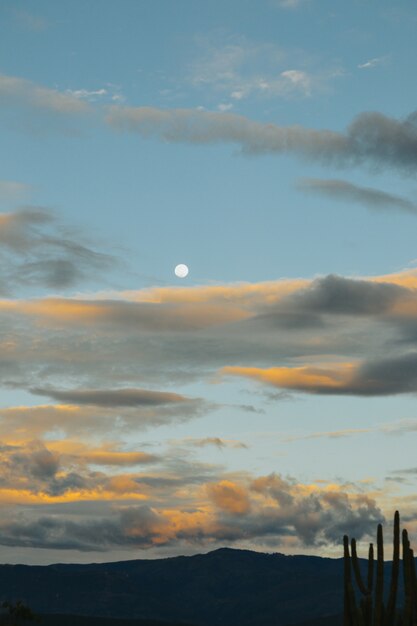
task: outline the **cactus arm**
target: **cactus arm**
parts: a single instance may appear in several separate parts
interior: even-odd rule
[[[400,544],[400,525],[399,512],[395,510],[394,521],[393,550],[393,555],[391,579],[390,591],[389,596],[385,621],[385,626],[390,626],[394,623],[397,592],[398,586],[399,566]]]
[[[411,624],[412,609],[411,600],[411,581],[409,545],[408,534],[406,529],[403,529],[402,534],[403,562],[403,567],[404,587],[405,597],[403,621],[403,626],[410,626]]]
[[[368,588],[368,593],[372,593],[373,582],[374,562],[374,556],[373,545],[371,542],[369,546],[368,561],[368,582],[367,580]]]
[[[373,622],[374,626],[381,626],[383,617],[383,589],[384,569],[383,571],[384,563],[383,540],[382,524],[378,524],[377,533],[377,572],[375,594],[375,603],[374,620]]]
[[[410,565],[411,583],[410,587],[411,591],[412,618],[412,623],[415,624],[417,620],[417,582],[416,571],[415,566],[414,553],[412,549],[409,550],[410,556]]]
[[[351,544],[351,554],[353,569],[356,581],[361,593],[365,596],[368,592],[368,588],[364,585],[362,578],[359,565],[359,561],[357,556],[356,545],[356,540],[352,537]]]
[[[358,626],[358,609],[356,605],[355,595],[352,584],[350,556],[349,549],[349,539],[347,535],[344,535],[343,539],[344,549],[344,626]]]

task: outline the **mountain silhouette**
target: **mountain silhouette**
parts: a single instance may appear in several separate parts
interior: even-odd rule
[[[289,556],[278,553],[270,554],[226,548],[222,548],[205,554],[150,560],[133,560],[109,563],[89,564],[57,564],[45,566],[0,565],[0,599],[22,600],[39,614],[65,614],[112,618],[157,620],[193,624],[200,626],[283,626],[305,622],[304,626],[337,626],[342,623],[341,614],[343,610],[343,560],[300,555]],[[386,563],[387,579],[391,563]],[[402,596],[401,583],[398,595]],[[365,560],[361,560],[361,567],[365,565]]]

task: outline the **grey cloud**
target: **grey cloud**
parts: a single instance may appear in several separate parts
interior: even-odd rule
[[[98,252],[60,233],[61,228],[56,218],[47,210],[37,207],[26,207],[12,213],[0,213],[0,258],[2,262],[2,279],[5,286],[3,290],[10,291],[18,285],[40,285],[51,288],[58,289],[70,287],[98,272],[109,271],[117,264],[116,258],[108,254]]]
[[[60,402],[109,407],[126,407],[155,406],[192,402],[196,400],[176,393],[129,388],[109,390],[95,389],[61,390],[53,389],[31,388],[30,392],[36,395],[46,396]]]
[[[345,133],[328,130],[317,130],[304,128],[300,126],[284,127],[271,123],[262,123],[253,121],[243,116],[229,113],[219,113],[188,109],[165,110],[151,107],[110,107],[107,117],[108,124],[117,130],[137,133],[144,138],[156,137],[170,143],[188,143],[199,144],[230,143],[238,145],[245,154],[293,154],[324,163],[344,167],[366,163],[373,167],[377,166],[392,167],[399,169],[406,173],[412,173],[417,165],[417,138],[416,117],[414,113],[404,120],[393,119],[377,112],[365,112],[358,115],[348,127]]]
[[[199,447],[214,446],[220,449],[229,448],[242,448],[247,449],[248,445],[240,441],[234,440],[229,440],[219,437],[206,437],[202,438],[187,438],[176,443]]]
[[[18,77],[0,74],[0,100],[3,106],[21,106],[61,115],[77,115],[87,113],[89,109],[88,105],[71,95],[59,92],[55,89],[40,86],[28,80]]]
[[[107,519],[91,519],[87,521],[72,521],[43,516],[36,520],[23,522],[19,521],[0,524],[0,544],[4,545],[86,551],[105,551],[114,546],[132,546],[151,547],[153,539],[158,537],[159,533],[157,528],[163,526],[164,522],[163,518],[146,505],[128,509],[116,516],[109,515]],[[133,527],[135,532],[129,532]]]
[[[245,323],[255,331],[257,327],[266,327],[272,332],[281,330],[297,333],[304,331],[327,334],[338,316],[363,317],[370,317],[388,320],[390,308],[402,298],[410,297],[410,291],[403,287],[393,284],[346,278],[334,274],[313,280],[307,287],[300,289],[275,303],[271,303],[263,307],[258,314]],[[350,323],[353,326],[353,319]]]
[[[56,299],[52,301],[30,301],[15,309],[6,301],[1,317],[4,337],[9,339],[0,364],[0,374],[4,383],[34,389],[63,391],[63,387],[90,390],[130,388],[137,389],[184,383],[210,376],[217,368],[236,365],[262,368],[320,363],[331,356],[359,363],[365,358],[373,363],[401,351],[405,346],[399,342],[410,317],[403,314],[404,304],[413,311],[415,295],[413,290],[398,285],[367,280],[355,280],[332,275],[319,279],[287,296],[270,291],[267,298],[252,302],[250,295],[244,307],[251,317],[245,320],[216,324],[209,327],[193,302],[189,310],[187,302],[157,302]],[[170,419],[185,419],[208,409],[207,404],[196,401],[138,408],[138,424],[162,423]],[[382,394],[386,383],[359,380],[356,376],[346,388],[323,390],[319,393]],[[99,428],[109,428],[117,412],[103,406]],[[74,421],[83,431],[94,423],[91,410],[86,417],[74,416]],[[127,427],[135,421],[126,404],[121,415]],[[41,415],[34,415],[32,424],[40,426]],[[297,324],[289,325],[290,318],[296,318]],[[95,332],[84,332],[93,326]],[[47,410],[43,419],[48,422]],[[410,340],[408,349],[415,345]]]
[[[328,197],[332,199],[358,203],[363,204],[371,208],[379,210],[399,210],[408,213],[417,214],[417,205],[413,202],[403,197],[372,188],[359,186],[344,180],[330,179],[303,179],[298,182],[297,186],[301,191],[317,193]]]
[[[2,487],[16,490],[25,489],[33,493],[42,492],[52,496],[58,496],[74,489],[93,488],[106,482],[107,478],[103,474],[95,473],[84,470],[82,474],[67,468],[68,460],[57,453],[48,449],[41,441],[33,441],[26,445],[16,446],[9,450],[3,451],[0,455],[1,478],[0,483]]]
[[[301,384],[300,389],[314,394],[333,395],[383,396],[417,392],[417,352],[413,351],[408,353],[395,356],[395,355],[383,358],[366,360],[356,369],[351,378],[339,387],[330,386],[309,387],[303,388]]]
[[[394,474],[413,474],[411,475],[417,474],[417,467],[412,467],[414,468],[411,468],[396,470],[393,471]],[[397,480],[401,480],[396,478],[395,480]],[[394,480],[394,479],[391,478],[391,480]]]
[[[109,434],[113,437],[117,433],[118,437],[140,431],[168,424],[184,422],[205,414],[214,408],[211,404],[202,400],[190,398],[188,402],[151,406],[119,407],[73,406],[69,408],[49,405],[9,408],[0,409],[0,435],[5,436],[14,436],[20,439],[27,438],[41,437],[53,432],[65,433],[66,436],[102,436]]]
[[[417,352],[413,351],[406,354],[388,357],[366,362],[360,367],[356,377],[352,384],[352,393],[358,392],[362,395],[388,395],[415,392],[417,391]]]
[[[46,480],[53,478],[60,467],[59,455],[51,452],[42,444],[35,442],[26,448],[17,447],[8,451],[8,455],[3,453],[1,461],[3,468],[3,480],[12,480],[20,474],[25,474],[30,476],[35,479]],[[9,478],[5,479],[8,474]]]
[[[407,296],[410,292],[405,288],[397,285],[386,283],[379,283],[366,280],[351,279],[331,274],[325,277],[314,280],[309,286],[287,297],[281,304],[284,314],[288,308],[292,313],[303,316],[300,321],[309,320],[309,315],[313,314],[344,315],[380,315],[388,311],[391,306],[402,297]],[[277,307],[279,313],[280,306]]]
[[[326,493],[304,496],[296,500],[288,500],[287,506],[274,508],[268,507],[238,516],[221,512],[214,523],[206,525],[199,523],[182,526],[177,522],[173,528],[166,516],[156,508],[145,505],[126,508],[117,513],[109,511],[105,517],[71,521],[55,516],[45,516],[32,520],[24,519],[4,521],[0,524],[0,544],[4,545],[89,551],[97,550],[105,551],[117,546],[149,548],[155,545],[162,546],[184,542],[201,545],[227,540],[231,542],[252,539],[271,542],[278,546],[285,536],[297,537],[303,546],[319,546],[328,543],[340,544],[341,537],[346,533],[353,535],[358,539],[374,533],[375,525],[385,519],[374,501],[364,496],[353,499],[344,493]],[[196,511],[194,506],[190,511]]]

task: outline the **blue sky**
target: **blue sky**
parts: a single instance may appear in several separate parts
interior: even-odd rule
[[[380,520],[389,522],[396,507],[408,517],[410,534],[417,531],[414,468],[417,311],[416,188],[417,150],[414,67],[417,12],[413,2],[281,0],[71,1],[4,1],[0,8],[0,258],[1,369],[0,432],[2,469],[0,543],[3,562],[37,563],[133,558],[147,558],[205,551],[224,545],[271,551],[339,556],[341,535],[353,529],[364,546]],[[185,280],[175,277],[175,264],[186,263],[191,271]]]

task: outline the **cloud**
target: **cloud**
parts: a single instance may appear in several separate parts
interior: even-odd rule
[[[388,312],[399,300],[407,298],[408,292],[405,288],[394,283],[390,284],[357,279],[351,279],[331,274],[325,277],[313,280],[309,285],[298,290],[289,295],[277,305],[272,305],[271,309],[279,315],[279,312],[294,314],[298,313],[306,316],[320,314],[347,315],[377,315]]]
[[[188,437],[178,441],[173,441],[173,443],[198,447],[214,446],[221,450],[225,448],[247,449],[249,446],[243,442],[236,440],[232,440],[226,439],[219,437],[212,437],[196,438]]]
[[[285,546],[286,540],[295,538],[300,546],[322,546],[326,544],[340,544],[340,538],[345,533],[352,534],[358,539],[374,533],[375,524],[385,520],[375,501],[365,494],[353,492],[334,484],[323,488],[313,483],[303,484],[276,474],[257,477],[242,477],[232,480],[226,477],[196,485],[196,491],[176,492],[170,506],[150,500],[134,505],[123,505],[103,508],[103,503],[90,506],[90,515],[73,513],[69,520],[63,507],[55,504],[53,516],[38,510],[24,512],[18,517],[7,511],[0,524],[0,544],[5,545],[87,551],[105,551],[120,546],[128,549],[132,547],[141,548],[161,547],[169,545],[218,545],[225,541],[236,542],[255,540],[264,545]]]
[[[5,286],[3,288],[6,293],[13,291],[17,286],[36,285],[57,289],[68,288],[100,272],[111,270],[117,263],[116,258],[108,254],[98,252],[78,241],[72,236],[67,236],[55,216],[44,208],[27,206],[11,213],[0,213],[0,258],[2,265],[0,276]]]
[[[285,437],[281,440],[286,443],[300,440],[315,439],[325,438],[332,439],[336,439],[348,437],[358,434],[374,432],[374,429],[369,428],[361,429],[356,428],[352,429],[344,429],[335,431],[319,432],[312,433],[305,435]]]
[[[330,366],[319,365],[296,367],[274,367],[266,369],[251,367],[230,366],[221,369],[221,373],[226,376],[240,376],[255,380],[275,387],[306,392],[315,394],[338,395],[375,396],[417,392],[417,352],[413,351],[405,354],[372,360],[366,360],[360,363],[334,363]]]
[[[370,59],[367,61],[357,66],[360,69],[372,69],[386,62],[388,58],[388,56],[384,56],[380,57],[377,57]]]
[[[328,197],[332,199],[362,204],[376,210],[399,210],[408,213],[417,214],[417,205],[413,202],[403,197],[373,188],[359,186],[344,180],[332,179],[302,179],[297,183],[297,188],[307,193],[311,192],[320,194]]]
[[[284,442],[291,442],[301,440],[325,438],[332,439],[336,439],[353,436],[360,434],[379,433],[390,436],[396,436],[405,435],[417,431],[417,419],[402,419],[394,422],[376,427],[368,428],[359,428],[345,429],[333,431],[315,432],[309,434],[286,437],[281,439]]]
[[[0,74],[0,100],[3,106],[20,106],[56,114],[61,115],[78,115],[88,113],[90,109],[88,105],[69,93],[63,93],[55,89],[40,86],[28,80],[10,75]]]
[[[95,90],[88,90],[84,89],[72,90],[68,89],[66,93],[78,99],[83,100],[94,101],[103,96],[107,95],[107,90],[103,88]]]
[[[147,289],[125,292],[108,292],[76,298],[0,299],[0,314],[3,332],[0,372],[4,385],[40,390],[60,403],[79,404],[80,428],[90,427],[100,406],[103,424],[111,421],[117,403],[126,403],[122,411],[129,413],[128,403],[143,401],[142,389],[151,389],[164,393],[166,384],[179,395],[178,386],[192,381],[215,380],[216,371],[233,367],[228,372],[270,383],[276,389],[340,394],[377,395],[413,392],[412,357],[416,346],[417,276],[415,269],[400,274],[358,279],[331,275],[313,280],[296,279],[261,283]],[[139,406],[145,425],[156,419],[199,414],[208,405],[176,402],[159,406]],[[406,384],[374,368],[382,366],[381,355],[394,361],[392,367],[399,365],[395,359],[405,359]],[[18,239],[13,245],[25,245]],[[79,390],[89,393],[76,396]],[[82,415],[89,415],[84,424]]]
[[[334,72],[313,75],[302,69],[285,69],[284,59],[286,55],[282,50],[272,45],[254,45],[242,40],[241,42],[218,47],[207,46],[206,54],[200,59],[194,62],[191,72],[190,81],[196,87],[211,88],[215,91],[224,93],[234,100],[241,100],[250,96],[275,97],[289,98],[294,96],[309,97],[313,91],[319,91],[329,79],[335,77]],[[219,110],[226,111],[232,108],[232,103],[219,105]],[[284,68],[277,71],[279,67]]]
[[[14,437],[16,441],[43,437],[51,435],[58,436],[73,436],[81,434],[85,437],[109,435],[113,436],[117,433],[124,436],[152,427],[183,422],[207,413],[214,408],[212,404],[197,398],[188,398],[181,402],[162,403],[158,405],[139,405],[123,407],[85,406],[73,404],[22,406],[0,408],[0,436]]]
[[[145,138],[155,137],[170,143],[210,144],[229,143],[239,146],[244,154],[294,154],[300,157],[339,167],[349,167],[364,164],[374,167],[392,167],[410,175],[417,167],[417,130],[415,113],[403,120],[397,120],[376,112],[361,113],[352,122],[345,133],[335,131],[307,129],[300,126],[285,127],[270,123],[256,122],[238,114],[185,109],[166,110],[150,107],[128,107],[112,106],[108,110],[107,123],[116,130],[136,133]]]
[[[143,389],[120,389],[112,390],[90,389],[67,390],[47,389],[42,389],[36,388],[29,391],[37,395],[47,396],[57,401],[72,404],[81,404],[106,407],[124,407],[157,406],[190,402],[190,399],[177,393],[156,391],[151,391]]]
[[[194,58],[188,69],[187,82],[200,92],[200,97],[210,100],[222,93],[224,99],[239,101],[249,98],[283,98],[288,99],[309,97],[314,94],[328,91],[328,84],[342,74],[340,68],[316,68],[314,57],[309,53],[299,50],[288,51],[273,43],[261,43],[252,41],[242,36],[228,37],[226,41],[218,36],[212,35],[208,37],[200,37],[196,40],[197,48]]]
[[[67,89],[65,93],[82,101],[93,102],[105,102],[122,104],[125,100],[125,96],[121,93],[121,87],[112,83],[106,83],[105,86],[97,89]]]
[[[249,512],[250,506],[248,495],[245,490],[245,489],[231,481],[225,480],[216,483],[207,485],[207,490],[210,498],[218,508],[228,513],[235,515],[241,515]]]

